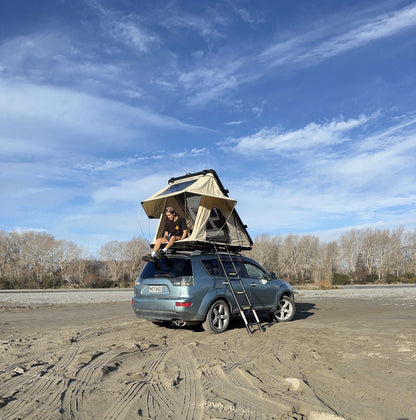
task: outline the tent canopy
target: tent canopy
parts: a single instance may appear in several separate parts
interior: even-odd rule
[[[170,179],[167,186],[157,192],[141,203],[148,217],[160,219],[153,241],[153,245],[157,238],[163,235],[166,218],[165,213],[166,207],[174,207],[177,214],[185,219],[188,229],[188,238],[175,242],[174,249],[187,248],[197,248],[216,243],[228,244],[231,248],[244,249],[250,249],[253,243],[247,231],[235,209],[236,201],[228,196],[228,192],[223,186],[214,170],[204,170],[204,171]]]

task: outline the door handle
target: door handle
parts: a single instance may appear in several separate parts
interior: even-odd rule
[[[256,287],[257,284],[254,282],[253,281],[250,285],[250,286],[255,287]]]

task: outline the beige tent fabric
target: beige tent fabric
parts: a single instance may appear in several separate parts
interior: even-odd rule
[[[236,200],[230,198],[225,195],[218,184],[216,177],[212,173],[208,172],[203,174],[199,173],[194,176],[185,177],[173,182],[166,187],[160,190],[147,199],[142,202],[143,207],[149,218],[160,218],[159,224],[154,237],[153,244],[157,238],[162,236],[166,220],[165,213],[165,208],[169,206],[174,207],[177,213],[186,220],[188,229],[189,236],[185,239],[177,242],[190,242],[192,241],[203,242],[207,241],[207,222],[209,221],[212,209],[219,209],[224,217],[229,237],[229,244],[237,246],[251,247],[252,243],[245,229],[238,221],[239,219],[235,212]],[[195,217],[192,209],[183,207],[184,199],[187,194],[194,194],[202,197]]]
[[[155,218],[159,218],[168,204],[167,203],[167,199],[172,196],[184,192],[198,194],[202,196],[209,196],[234,202],[235,204],[236,201],[224,195],[217,183],[214,177],[210,172],[205,175],[201,175],[184,179],[169,185],[166,187],[160,190],[147,199],[142,202],[143,207],[148,217]],[[190,185],[180,191],[170,192],[172,186],[181,186],[181,184],[190,184]],[[192,184],[189,183],[194,180]]]

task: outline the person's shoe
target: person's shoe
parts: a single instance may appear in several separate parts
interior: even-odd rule
[[[146,261],[147,262],[156,262],[157,260],[157,258],[152,256],[151,254],[147,254],[149,255],[142,256],[142,260]]]
[[[156,257],[160,259],[164,258],[165,254],[165,252],[163,252],[163,251],[159,249],[156,253]]]

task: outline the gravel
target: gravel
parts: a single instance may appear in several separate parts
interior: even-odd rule
[[[21,290],[17,291],[11,290],[0,290],[0,307],[23,307],[37,305],[68,304],[84,304],[110,302],[129,302],[133,295],[133,289],[72,289],[68,290]]]
[[[389,299],[412,302],[416,304],[416,285],[364,285],[362,286],[347,286],[336,289],[320,290],[295,288],[296,296],[320,298],[344,298],[367,299]]]
[[[71,289],[67,290],[0,290],[0,308],[15,307],[28,307],[42,305],[67,304],[85,304],[111,302],[130,302],[133,294],[133,289]],[[305,297],[318,298],[344,298],[367,299],[391,299],[416,304],[416,285],[385,285],[381,286],[353,286],[336,289],[323,290],[303,289],[295,286],[296,299]]]

